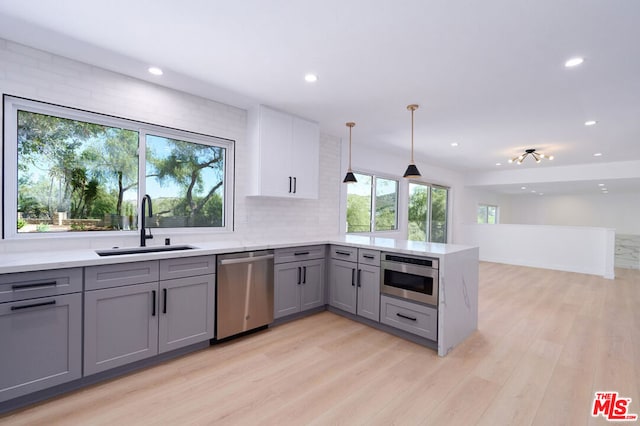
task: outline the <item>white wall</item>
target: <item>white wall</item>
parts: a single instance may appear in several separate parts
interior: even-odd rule
[[[598,275],[614,279],[614,245],[615,235],[614,230],[605,228],[532,225],[498,225],[477,224],[465,226],[464,243],[480,247],[480,260],[494,262]]]
[[[540,197],[515,195],[501,198],[500,210],[501,209],[500,223],[506,224],[557,225],[601,227],[614,228],[618,234],[640,234],[640,193],[619,193],[551,196],[547,195]]]
[[[245,110],[156,85],[4,40],[0,38],[0,93],[37,100],[140,121],[236,140],[235,231],[232,235],[219,233],[178,236],[171,236],[177,243],[196,239],[219,239],[282,236],[310,236],[338,234],[338,204],[340,188],[340,139],[327,135],[321,135],[320,199],[311,201],[251,198],[245,197],[248,174],[252,172],[248,163],[247,146],[245,138],[247,114]],[[138,236],[134,232],[127,236],[94,235],[89,239],[66,234],[55,239],[57,249],[137,244]],[[38,249],[51,242],[32,238],[27,241],[1,240],[0,251]],[[163,237],[162,230],[153,232],[160,241]]]

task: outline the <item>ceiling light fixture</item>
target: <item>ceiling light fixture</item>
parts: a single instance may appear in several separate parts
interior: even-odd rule
[[[580,57],[575,57],[570,59],[565,62],[565,67],[569,68],[574,67],[575,67],[582,64],[584,62],[584,58]]]
[[[318,77],[317,75],[312,73],[307,73],[304,78],[306,82],[312,83],[318,81]]]
[[[403,176],[405,178],[414,178],[422,176],[419,171],[414,162],[414,111],[420,107],[416,104],[407,105],[407,109],[411,111],[411,161],[406,170]]]
[[[457,147],[460,145],[456,142],[454,142],[450,144],[452,147]]]
[[[499,162],[494,165],[498,166],[501,166],[503,164]]]
[[[536,163],[540,163],[541,159],[545,158],[549,160],[553,160],[554,156],[550,155],[546,155],[542,153],[536,151],[536,149],[526,149],[524,153],[507,161],[510,163],[516,162],[519,166],[526,157],[530,155],[534,159]]]
[[[599,157],[603,155],[604,154],[597,152],[599,153],[594,153],[593,156],[595,157]]]
[[[153,66],[148,68],[148,72],[156,76],[160,76],[163,75],[163,70],[158,67]]]
[[[592,126],[598,123],[596,122],[598,121],[593,120],[589,120],[584,123],[585,126]]]
[[[343,183],[357,183],[357,179],[352,171],[351,164],[351,149],[352,129],[355,125],[355,122],[347,122],[346,125],[349,129],[349,164],[347,172],[343,181]]]
[[[598,185],[599,187],[603,187],[606,185],[603,183],[599,183]]]

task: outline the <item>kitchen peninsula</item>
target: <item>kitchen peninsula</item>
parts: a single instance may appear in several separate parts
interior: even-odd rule
[[[348,235],[331,238],[307,240],[194,242],[188,250],[128,254],[113,256],[100,256],[92,249],[49,252],[10,253],[0,258],[0,307],[6,305],[2,313],[8,321],[10,315],[69,306],[68,328],[78,336],[73,343],[77,346],[76,355],[67,354],[68,362],[85,366],[65,381],[53,382],[47,386],[25,387],[22,392],[10,390],[5,396],[0,388],[0,411],[11,408],[12,398],[29,397],[32,392],[45,392],[49,386],[58,386],[58,393],[87,384],[87,374],[106,370],[105,366],[86,357],[101,358],[91,349],[99,343],[92,344],[88,324],[96,329],[96,315],[90,311],[97,308],[100,297],[120,297],[125,294],[121,281],[132,287],[151,286],[140,290],[142,305],[145,310],[149,307],[147,294],[153,294],[153,316],[160,315],[160,340],[155,345],[157,354],[163,353],[162,346],[173,349],[169,325],[163,336],[162,314],[167,311],[166,294],[189,280],[205,289],[193,303],[208,311],[212,305],[212,283],[215,275],[214,258],[219,254],[260,250],[280,250],[307,246],[322,247],[323,254],[330,247],[342,247],[361,252],[436,261],[439,267],[436,283],[437,296],[434,303],[426,305],[391,296],[381,295],[375,282],[375,298],[394,302],[396,307],[411,309],[415,306],[418,315],[409,315],[393,311],[405,324],[384,323],[385,307],[392,305],[381,303],[379,317],[364,322],[382,329],[411,339],[411,322],[420,323],[420,308],[429,309],[435,317],[430,324],[438,328],[425,339],[418,336],[416,341],[438,350],[438,355],[445,356],[457,345],[477,329],[478,305],[478,248],[458,245],[417,242],[384,238]],[[54,283],[45,282],[44,277],[58,271],[67,272],[69,284],[58,286]],[[192,346],[193,350],[201,348],[213,334],[209,320],[203,326],[199,344]],[[33,289],[34,298],[30,300],[16,296],[18,286],[23,294]],[[82,331],[81,300],[84,293],[84,335]],[[330,303],[327,290],[323,290],[324,308]],[[159,264],[159,278],[151,279],[142,275],[151,276]],[[65,299],[57,305],[49,300],[55,297]],[[75,298],[77,307],[66,301]],[[145,355],[150,362],[158,356]],[[208,316],[213,322],[214,314],[213,309]],[[17,339],[17,343],[24,345],[28,343]],[[130,279],[131,271],[138,275]],[[205,304],[202,299],[211,297]],[[131,358],[139,363],[141,358]]]

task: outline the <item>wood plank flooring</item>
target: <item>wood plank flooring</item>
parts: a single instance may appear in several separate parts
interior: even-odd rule
[[[479,330],[443,359],[433,351],[328,312],[324,312],[176,359],[157,366],[97,385],[0,417],[0,425],[58,424],[63,425],[178,425],[193,424],[245,425],[391,425],[577,425],[606,424],[603,418],[590,417],[594,391],[618,391],[621,396],[632,398],[631,412],[640,414],[640,271],[617,269],[615,281],[594,276],[489,263],[480,264]]]

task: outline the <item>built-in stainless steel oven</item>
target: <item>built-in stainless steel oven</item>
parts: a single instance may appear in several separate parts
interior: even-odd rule
[[[437,306],[438,302],[439,264],[438,259],[388,253],[382,253],[381,264],[381,292],[383,293]]]

